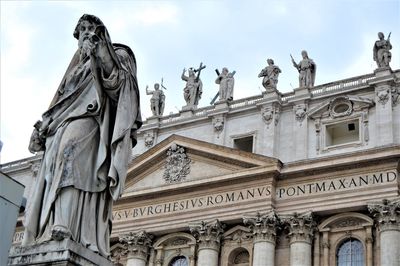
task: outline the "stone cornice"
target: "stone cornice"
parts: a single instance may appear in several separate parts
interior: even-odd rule
[[[390,201],[386,199],[381,202],[368,204],[368,209],[374,218],[378,226],[381,231],[392,230],[396,230],[400,231],[400,198]]]
[[[196,237],[199,246],[199,250],[204,249],[212,249],[218,251],[220,247],[222,234],[223,234],[225,225],[224,227],[217,219],[209,222],[202,221],[198,223],[190,225],[190,232]]]
[[[280,223],[279,219],[274,210],[266,214],[256,213],[256,215],[251,217],[244,217],[243,220],[244,225],[249,225],[253,236],[254,243],[267,241],[275,244],[276,240],[276,232]]]

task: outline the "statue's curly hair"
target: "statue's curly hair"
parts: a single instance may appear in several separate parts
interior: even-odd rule
[[[84,14],[79,20],[75,28],[73,35],[76,39],[79,39],[79,28],[80,24],[84,21],[89,21],[87,22],[93,23],[97,26],[104,26],[103,22],[97,17],[93,15],[88,14]]]

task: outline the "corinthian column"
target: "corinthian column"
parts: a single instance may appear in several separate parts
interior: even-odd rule
[[[400,250],[400,199],[398,199],[393,201],[383,200],[382,203],[373,203],[368,205],[369,210],[375,219],[380,232],[380,265],[391,266],[399,266]]]
[[[207,222],[201,221],[200,223],[191,225],[190,228],[191,233],[197,238],[198,242],[198,259],[197,266],[218,266],[220,245],[222,233],[224,232],[222,224],[217,220],[213,220],[215,221]]]
[[[128,252],[127,259],[127,266],[146,266],[151,244],[152,236],[148,234],[144,231],[140,231],[136,232],[131,232],[127,234],[119,236],[120,241],[126,248]]]
[[[281,220],[286,226],[289,230],[290,250],[290,266],[312,266],[312,243],[315,227],[316,225],[313,219],[312,213],[310,212],[305,214],[299,214],[295,213],[294,215],[281,217]]]
[[[254,247],[253,248],[253,266],[274,266],[275,258],[275,254],[276,234],[277,226],[279,222],[278,218],[274,211],[271,212],[262,216],[259,212],[253,217],[247,217],[243,218],[243,223],[249,225],[250,228],[253,234]]]

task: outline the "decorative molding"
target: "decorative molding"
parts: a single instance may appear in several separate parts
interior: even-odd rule
[[[267,127],[274,121],[274,125],[276,126],[279,122],[280,114],[280,110],[281,112],[280,106],[279,106],[275,104],[274,105],[268,106],[263,107],[261,110],[261,115],[264,122],[266,123]]]
[[[149,148],[153,146],[154,144],[154,142],[155,138],[154,133],[147,132],[146,134],[145,132],[144,138],[144,142],[146,147]]]
[[[224,118],[222,117],[218,117],[213,119],[213,123],[214,131],[218,133],[222,132],[224,128]]]
[[[348,96],[340,96],[332,99],[329,104],[328,111],[329,109],[329,114],[331,118],[335,118],[347,116],[351,115],[353,111],[353,103],[350,101]]]
[[[200,223],[190,225],[190,232],[196,237],[199,244],[199,250],[204,249],[212,249],[218,251],[220,247],[221,241],[221,237],[224,231],[225,226],[218,221],[220,220],[214,220],[210,222],[201,221]]]
[[[378,90],[376,93],[377,99],[378,97],[378,102],[382,104],[383,105],[384,105],[388,102],[389,98],[390,92],[389,88],[383,88],[385,89]]]
[[[368,204],[368,209],[374,218],[379,227],[380,231],[391,230],[400,230],[400,198],[392,201],[385,199],[381,202],[377,203],[372,203]]]
[[[295,116],[296,121],[300,122],[300,125],[302,122],[305,118],[307,114],[307,108],[305,104],[300,104],[295,106],[294,105],[293,109]]]
[[[165,166],[165,170],[163,176],[164,180],[168,183],[175,183],[183,181],[190,172],[190,166],[191,160],[188,156],[184,148],[174,143],[173,143],[167,152],[167,156]]]
[[[240,246],[243,242],[250,241],[252,240],[253,236],[253,235],[250,229],[246,227],[238,225],[225,232],[224,235],[224,243],[230,242],[231,243],[235,243],[235,244]]]
[[[400,87],[392,87],[391,91],[392,101],[392,105],[393,107],[397,105],[400,101]]]
[[[151,245],[153,237],[152,235],[148,234],[144,231],[140,231],[136,232],[130,232],[127,234],[120,235],[119,240],[120,242],[127,251],[128,253],[128,257],[141,259],[145,261],[147,261],[147,257],[149,256],[149,248]]]
[[[251,217],[244,217],[243,222],[245,225],[249,225],[254,238],[254,242],[262,242],[266,241],[275,244],[276,242],[276,232],[280,223],[279,219],[274,210],[270,212],[262,215],[261,213],[257,212],[255,216]]]
[[[281,220],[285,227],[289,231],[288,235],[290,240],[290,244],[297,242],[306,242],[310,244],[312,243],[314,232],[316,229],[316,221],[315,223],[313,213],[309,212],[302,214],[295,213],[292,215],[284,215],[280,216]]]

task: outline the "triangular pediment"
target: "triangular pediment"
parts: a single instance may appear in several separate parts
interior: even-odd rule
[[[132,192],[164,188],[167,189],[178,185],[185,184],[189,185],[222,176],[244,173],[252,169],[271,167],[281,167],[281,162],[277,159],[226,147],[177,135],[172,135],[156,145],[133,160],[129,169],[125,186],[124,194]]]

